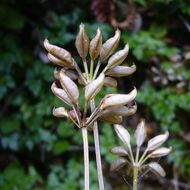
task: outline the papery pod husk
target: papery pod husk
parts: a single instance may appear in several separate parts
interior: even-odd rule
[[[96,36],[92,39],[90,43],[90,47],[89,51],[91,59],[94,60],[99,56],[101,47],[102,47],[102,36],[101,31],[98,27]]]
[[[51,87],[51,89],[54,94],[55,95],[59,98],[64,102],[69,105],[73,104],[72,103],[70,99],[64,89],[58,88],[55,82],[54,82]]]
[[[104,80],[105,76],[102,72],[97,78],[97,79],[94,80],[88,84],[85,88],[85,97],[86,101],[88,101],[94,98],[101,89],[104,83]]]
[[[117,171],[119,170],[127,164],[126,160],[122,158],[120,158],[118,159],[113,161],[113,163],[111,163],[111,165],[110,169],[112,172]]]
[[[162,145],[167,139],[169,135],[169,132],[164,133],[166,134],[162,134],[155,137],[149,140],[148,143],[147,147],[147,151],[151,151],[156,149]]]
[[[121,117],[123,116],[118,116],[112,114],[108,115],[100,116],[98,119],[102,121],[108,122],[114,124],[118,124],[122,123],[123,118]]]
[[[116,155],[119,156],[127,156],[128,154],[127,150],[124,148],[120,146],[116,147],[115,147],[111,149],[111,153]]]
[[[153,163],[149,163],[148,166],[151,170],[152,172],[158,176],[163,177],[165,177],[166,174],[164,170],[161,166],[161,165],[156,162],[151,162]]]
[[[144,125],[145,125],[144,121],[142,120],[138,125],[136,131],[135,129],[135,134],[134,134],[137,147],[140,147],[144,142],[147,134],[146,129]]]
[[[111,87],[117,87],[117,80],[111,77],[105,77],[104,82],[104,86]]]
[[[80,56],[83,60],[85,59],[88,53],[89,41],[89,39],[85,31],[85,25],[81,23],[79,27],[80,28],[75,43],[75,45]]]
[[[125,106],[119,108],[111,109],[107,109],[103,111],[102,110],[102,115],[111,114],[109,113],[122,116],[129,116],[134,114],[134,112],[135,114],[137,110],[137,106],[135,105],[129,107]]]
[[[78,79],[78,75],[75,71],[71,70],[66,70],[65,73],[71,80],[77,80]]]
[[[114,125],[114,128],[118,136],[122,142],[126,145],[128,146],[126,147],[130,147],[130,135],[126,128],[125,128],[121,125]]]
[[[61,85],[64,89],[68,95],[72,102],[72,103],[77,104],[78,104],[79,92],[77,85],[65,74],[63,70],[61,70],[59,74],[59,78]]]
[[[48,40],[46,38],[44,41],[44,46],[49,53],[48,58],[53,62],[56,64],[58,64],[62,66],[65,66],[66,65],[71,67],[72,69],[73,65],[74,67],[71,54],[66,50],[55,45],[50,44]],[[59,61],[60,59],[61,61],[61,62]]]
[[[56,117],[68,117],[68,111],[63,107],[57,107],[59,108],[54,108],[53,111],[53,115]]]
[[[127,45],[129,44],[125,45],[124,49],[119,51],[114,54],[109,58],[108,63],[106,67],[108,68],[112,68],[116,66],[121,64],[126,58],[128,54],[129,49],[129,45]]]
[[[129,67],[127,66],[117,66],[110,69],[106,72],[106,75],[114,77],[123,77],[128,76],[132,74],[136,71],[136,67],[137,66],[133,65]]]
[[[162,157],[167,155],[171,152],[172,148],[170,147],[171,148],[162,147],[160,148],[159,148],[153,151],[150,155],[151,158],[155,158]]]
[[[103,61],[107,59],[115,50],[118,46],[120,39],[120,31],[118,30],[116,30],[115,35],[111,38],[106,41],[102,46],[101,50],[100,51],[100,60]]]
[[[102,104],[100,108],[100,109],[104,110],[102,109],[117,108],[121,107],[134,100],[137,94],[137,91],[135,87],[134,90],[133,90],[128,94],[110,94],[105,97],[102,102]]]

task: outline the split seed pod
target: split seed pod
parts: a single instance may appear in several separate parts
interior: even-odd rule
[[[108,63],[106,67],[109,68],[111,68],[121,64],[126,58],[128,54],[129,49],[129,45],[127,45],[129,44],[125,45],[124,49],[119,51],[114,54],[109,58]]]
[[[119,156],[127,156],[128,154],[127,150],[125,148],[121,147],[115,147],[111,149],[111,153],[112,153]]]
[[[153,163],[149,163],[148,165],[152,172],[159,176],[164,177],[166,176],[164,175],[166,175],[164,170],[161,166],[161,165],[155,162],[151,162]]]
[[[79,92],[77,85],[67,76],[66,75],[63,71],[60,71],[59,76],[60,81],[61,85],[66,92],[70,98],[72,102],[72,103],[77,104],[78,104]]]
[[[114,171],[116,171],[120,169],[124,166],[126,165],[126,160],[122,158],[120,158],[114,161],[113,162],[111,165],[110,171],[111,169],[112,173]]]
[[[100,74],[98,78],[95,80],[94,80],[88,84],[85,88],[85,99],[88,101],[94,98],[95,95],[96,97],[96,95],[101,89],[103,85],[105,76],[102,72],[102,74]]]
[[[102,121],[108,122],[114,124],[118,124],[122,123],[123,118],[121,117],[123,116],[119,116],[111,114],[109,115],[104,115],[99,117],[98,119]]]
[[[66,50],[55,45],[50,44],[48,40],[46,38],[44,41],[44,46],[48,52],[49,52],[48,57],[50,60],[51,61],[56,64],[60,65],[64,67],[65,66],[73,68],[73,63],[71,54],[67,51]]]
[[[116,30],[115,35],[111,38],[106,41],[102,46],[100,53],[100,60],[103,61],[107,59],[115,50],[117,47],[119,43],[120,37],[120,31],[118,30]]]
[[[127,132],[127,128],[126,130],[122,125],[114,125],[114,128],[118,136],[123,143],[127,145],[127,147],[130,147],[130,135],[128,131]]]
[[[166,141],[169,135],[169,132],[164,133],[166,134],[159,135],[153,138],[148,141],[147,150],[150,151],[151,151],[158,148],[160,146]]]
[[[134,134],[135,138],[135,139],[137,147],[139,147],[143,144],[147,134],[146,132],[144,121],[141,121],[138,125],[136,131],[135,132],[135,136]]]
[[[113,79],[115,78],[109,77],[105,77],[104,82],[104,86],[111,87],[117,87],[117,80]]]
[[[127,76],[132,74],[136,71],[136,67],[137,66],[133,65],[129,67],[127,66],[116,66],[110,69],[106,72],[106,75],[114,77],[122,77]]]
[[[86,58],[88,51],[89,43],[89,39],[85,31],[85,27],[84,24],[81,23],[80,26],[79,32],[76,39],[75,44],[75,45],[80,56],[83,60]]]
[[[172,148],[170,147],[171,148],[162,147],[160,148],[159,148],[154,151],[150,154],[150,157],[153,158],[162,157],[167,155],[171,152]]]
[[[68,117],[68,111],[63,107],[57,107],[59,108],[54,108],[53,111],[53,115],[56,117]]]
[[[58,88],[55,82],[54,82],[51,87],[51,89],[54,94],[55,95],[59,98],[64,102],[69,105],[71,105],[72,104],[70,99],[64,89]]]
[[[91,40],[90,45],[90,49],[89,51],[91,59],[94,60],[99,56],[101,47],[102,47],[102,36],[101,31],[98,27],[97,32],[97,33],[95,37]]]
[[[133,90],[128,94],[113,94],[107,95],[104,99],[100,108],[103,110],[103,109],[112,108],[118,108],[123,106],[135,99],[135,98],[137,94],[136,88],[133,89],[135,90]]]

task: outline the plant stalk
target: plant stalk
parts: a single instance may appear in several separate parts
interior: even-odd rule
[[[104,190],[104,182],[102,168],[101,157],[100,148],[99,141],[99,137],[98,126],[97,121],[95,121],[93,127],[94,142],[95,146],[95,152],[96,158],[97,170],[98,178],[99,186],[99,190]],[[95,108],[95,103],[94,99],[92,100],[91,101],[91,112],[92,110],[92,113]]]
[[[87,129],[88,128],[84,127],[80,130],[82,130],[83,143],[84,159],[84,190],[89,190],[89,154],[88,139]]]
[[[133,169],[133,190],[138,190],[138,166],[135,165]]]

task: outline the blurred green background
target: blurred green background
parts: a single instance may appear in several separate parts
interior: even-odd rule
[[[170,138],[167,143],[173,147],[171,155],[160,160],[167,173],[166,179],[159,179],[149,173],[140,179],[141,183],[140,189],[161,189],[170,190],[190,189],[190,80],[190,2],[186,0],[114,0],[81,0],[0,0],[0,120],[0,190],[83,190],[83,159],[81,134],[77,128],[63,119],[57,119],[53,117],[51,112],[53,107],[60,104],[57,98],[52,95],[50,88],[53,79],[53,71],[55,67],[49,63],[43,45],[43,41],[46,36],[51,42],[61,46],[70,51],[73,56],[78,56],[74,45],[75,37],[78,31],[78,27],[81,22],[85,23],[87,31],[90,37],[94,36],[98,26],[103,30],[104,41],[114,34],[114,28],[120,27],[122,31],[121,49],[126,42],[130,44],[130,53],[127,60],[129,65],[135,62],[137,69],[136,73],[129,77],[120,79],[118,92],[127,92],[132,86],[136,86],[138,90],[138,95],[137,99],[138,111],[135,115],[125,119],[124,123],[133,131],[140,118],[145,118],[149,138],[166,130],[170,131]],[[110,173],[110,162],[116,158],[110,154],[110,148],[119,143],[115,133],[110,125],[100,122],[101,144],[102,157],[104,176],[107,190],[119,190],[128,189],[128,183],[132,182],[125,172]],[[90,134],[90,164],[91,190],[98,190],[98,185],[92,136]],[[105,94],[116,89],[105,89],[101,94]]]

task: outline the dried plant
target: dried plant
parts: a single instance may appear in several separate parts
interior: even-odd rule
[[[158,162],[151,162],[150,160],[155,158],[159,158],[168,155],[171,151],[171,147],[169,148],[164,147],[160,147],[167,139],[169,135],[168,131],[164,134],[159,135],[149,140],[146,148],[142,154],[140,154],[140,149],[145,140],[147,133],[145,127],[144,121],[141,121],[138,125],[134,135],[136,144],[136,149],[137,150],[133,151],[131,146],[130,141],[131,138],[129,133],[123,126],[119,125],[118,124],[114,125],[115,130],[118,136],[125,146],[123,147],[114,147],[111,151],[111,152],[116,155],[120,157],[112,163],[111,168],[111,170],[114,171],[118,170],[127,165],[133,170],[133,190],[137,190],[138,188],[138,180],[139,172],[141,172],[148,169],[157,175],[163,177],[165,176],[165,172]]]
[[[82,132],[84,157],[84,182],[85,190],[89,190],[89,163],[88,132],[87,130],[90,126],[93,130],[96,158],[99,186],[99,190],[104,190],[104,186],[101,161],[100,152],[98,127],[97,120],[102,120],[114,124],[118,124],[122,122],[123,116],[128,116],[134,114],[137,108],[135,104],[130,107],[126,105],[135,99],[137,92],[135,88],[128,94],[108,94],[100,101],[98,105],[95,104],[95,98],[103,86],[117,87],[117,82],[115,77],[127,76],[133,73],[136,69],[135,65],[129,66],[120,66],[127,56],[130,47],[127,45],[121,50],[115,53],[114,52],[118,46],[120,39],[120,31],[116,30],[115,35],[102,44],[102,34],[100,29],[97,29],[97,32],[94,38],[90,41],[85,31],[85,26],[81,24],[76,40],[75,45],[79,54],[82,59],[85,74],[79,67],[68,51],[55,45],[50,44],[46,38],[43,44],[48,52],[48,57],[50,61],[62,67],[60,70],[55,70],[55,75],[56,81],[52,84],[51,89],[54,94],[66,104],[69,106],[69,110],[64,107],[53,108],[53,115],[57,117],[65,117],[72,121]],[[84,97],[84,110],[81,110],[79,102],[79,95]],[[108,59],[107,63],[104,69],[100,72],[101,63],[106,61]],[[78,85],[81,85],[84,90],[84,94],[79,94]],[[86,61],[89,53],[90,61]],[[90,114],[88,114],[88,110],[89,106],[91,110]]]

